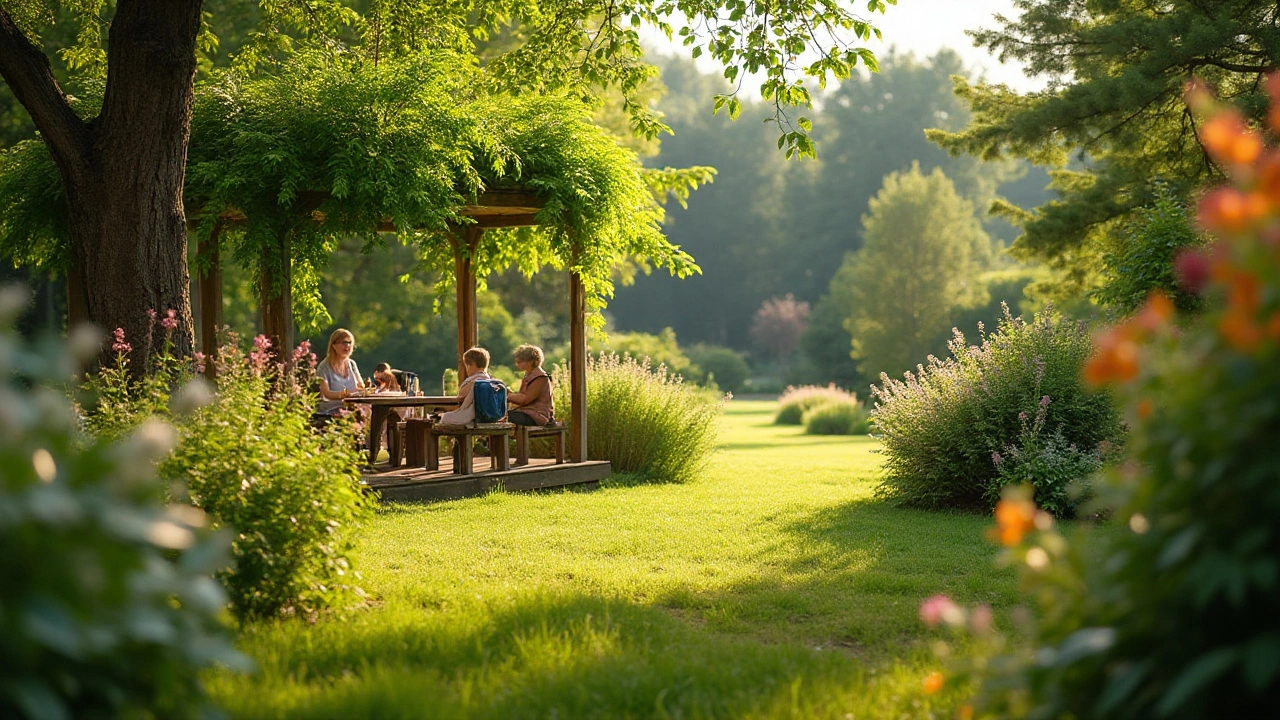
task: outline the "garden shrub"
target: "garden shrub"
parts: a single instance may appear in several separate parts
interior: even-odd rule
[[[591,459],[612,461],[613,472],[641,474],[654,481],[681,482],[692,480],[706,464],[715,446],[719,413],[722,405],[715,393],[686,384],[662,367],[650,368],[645,362],[606,353],[598,358],[589,358],[587,373],[587,455]],[[555,411],[558,418],[567,422],[570,417],[570,380],[567,366],[559,365],[554,368]]]
[[[982,346],[968,346],[958,330],[949,345],[951,354],[945,361],[932,357],[914,373],[907,373],[904,380],[893,380],[884,375],[872,391],[876,401],[872,417],[885,457],[885,476],[877,492],[896,504],[930,508],[990,508],[993,502],[988,493],[1000,474],[992,458],[1019,438],[1025,417],[1036,413],[1040,400],[1047,395],[1051,400],[1040,432],[1084,453],[1092,453],[1105,441],[1114,441],[1120,433],[1119,415],[1108,394],[1085,387],[1079,373],[1091,352],[1089,333],[1083,324],[1062,318],[1049,310],[1029,322],[1011,316],[1007,309],[997,331],[984,336]]]
[[[233,613],[241,619],[289,612],[306,613],[353,604],[362,596],[348,558],[354,526],[369,513],[369,502],[361,492],[357,444],[351,421],[337,421],[320,430],[310,427],[316,399],[312,389],[315,359],[306,342],[293,352],[291,372],[273,363],[266,337],[255,338],[253,351],[246,356],[232,337],[216,358],[218,384],[209,404],[185,416],[171,418],[177,430],[177,444],[159,467],[173,495],[184,497],[209,514],[215,527],[232,529],[231,564],[216,573],[230,595]],[[169,392],[192,376],[193,366],[163,353],[150,361],[145,375],[133,379],[127,369],[133,349],[124,337],[112,338],[117,362],[87,379],[86,386],[95,400],[87,405],[85,428],[102,437],[119,436],[148,417],[165,416],[185,399]]]
[[[1057,517],[1070,517],[1074,515],[1078,504],[1089,497],[1089,479],[1102,465],[1101,453],[1085,451],[1066,441],[1060,428],[1053,432],[1048,432],[1045,427],[1051,399],[1046,395],[1041,400],[1033,420],[1029,419],[1024,412],[1019,414],[1020,430],[1017,441],[992,456],[997,474],[986,490],[985,499],[993,506],[999,501],[1005,488],[1011,486],[1028,486],[1033,488],[1035,500],[1039,507]]]
[[[1137,316],[1100,334],[1085,374],[1089,381],[1114,387],[1123,399],[1131,428],[1126,460],[1104,474],[1099,485],[1099,504],[1117,525],[1106,532],[1059,534],[1025,496],[1000,501],[998,533],[1038,609],[1023,641],[1011,645],[996,636],[967,670],[985,678],[975,708],[979,717],[1108,718],[1273,718],[1280,703],[1280,487],[1280,259],[1280,188],[1275,181],[1280,155],[1233,110],[1199,121],[1201,142],[1237,185],[1208,193],[1200,202],[1200,220],[1219,238],[1210,253],[1188,257],[1185,275],[1203,279],[1204,312],[1175,321],[1175,304],[1164,294],[1149,299]],[[1268,126],[1273,138],[1280,135],[1280,75],[1266,82],[1272,103]],[[1193,90],[1192,105],[1213,102]]]
[[[822,404],[835,401],[856,402],[856,394],[846,391],[832,384],[827,386],[810,386],[788,387],[779,399],[780,407],[774,419],[775,424],[801,425],[806,412]]]
[[[1202,302],[1200,296],[1183,288],[1177,279],[1176,264],[1182,253],[1201,248],[1208,242],[1206,236],[1195,227],[1188,209],[1167,186],[1160,185],[1153,204],[1139,210],[1136,217],[1103,255],[1102,283],[1092,295],[1100,304],[1128,317],[1140,308],[1152,292],[1159,291],[1170,297],[1179,310],[1190,312],[1199,310]]]
[[[821,435],[856,435],[867,434],[870,429],[869,413],[861,403],[850,400],[832,400],[818,405],[804,413],[802,422],[806,434]]]
[[[354,605],[363,595],[348,557],[355,527],[370,513],[370,501],[361,493],[360,454],[351,421],[340,419],[319,430],[310,425],[316,397],[308,391],[312,369],[302,361],[296,374],[278,372],[265,361],[265,338],[258,336],[258,349],[247,359],[233,344],[223,347],[218,360],[218,391],[212,403],[178,422],[179,442],[160,471],[174,482],[184,484],[194,503],[214,517],[215,525],[234,528],[233,565],[218,574],[231,596],[234,613],[240,618],[273,616],[282,612],[305,613]],[[306,347],[295,353],[295,361],[306,355]]]
[[[0,549],[0,717],[46,720],[79,717],[194,718],[207,716],[209,708],[198,674],[214,664],[246,668],[247,660],[233,650],[229,634],[218,620],[227,598],[211,575],[225,561],[227,538],[209,533],[203,513],[185,504],[164,505],[152,463],[169,449],[173,433],[167,425],[153,420],[118,440],[84,438],[76,427],[76,416],[62,388],[80,361],[95,356],[98,344],[82,329],[73,333],[70,349],[38,351],[19,342],[10,324],[26,299],[26,292],[0,289]]]
[[[698,344],[689,349],[688,355],[692,364],[686,374],[694,381],[705,386],[714,386],[728,393],[734,393],[741,390],[750,374],[750,369],[741,352],[726,347],[702,344]]]

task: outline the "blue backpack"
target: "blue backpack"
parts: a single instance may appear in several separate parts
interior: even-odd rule
[[[493,379],[477,379],[473,384],[473,401],[475,412],[475,423],[493,423],[501,421],[507,412],[507,390],[500,380]]]

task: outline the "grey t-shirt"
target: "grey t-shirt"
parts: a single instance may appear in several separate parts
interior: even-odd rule
[[[343,377],[336,372],[327,361],[321,361],[317,367],[317,376],[327,381],[329,392],[339,392],[345,389],[353,392],[359,388],[360,376],[357,365],[353,359],[348,358],[347,377]],[[333,414],[345,404],[340,400],[330,400],[320,399],[317,404],[316,413],[327,415]]]

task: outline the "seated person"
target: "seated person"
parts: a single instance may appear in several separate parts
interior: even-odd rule
[[[376,365],[374,369],[373,380],[378,389],[392,391],[398,391],[402,390],[395,373],[388,363],[383,362]]]
[[[442,414],[439,421],[444,424],[456,424],[461,425],[473,422],[475,418],[474,397],[473,392],[474,382],[479,379],[492,379],[487,370],[490,360],[490,353],[483,348],[473,347],[465,352],[462,358],[467,377],[460,383],[457,397],[459,408]]]
[[[344,406],[343,399],[357,393],[363,384],[359,370],[351,355],[355,346],[353,334],[348,330],[340,328],[331,333],[325,358],[317,366],[320,400],[317,404],[316,416],[332,416]]]
[[[554,422],[554,415],[551,379],[542,367],[544,356],[542,350],[536,346],[526,344],[518,347],[514,353],[514,361],[517,367],[525,373],[518,392],[509,392],[508,401],[512,408],[508,413],[508,421],[516,425],[531,426],[542,426]]]

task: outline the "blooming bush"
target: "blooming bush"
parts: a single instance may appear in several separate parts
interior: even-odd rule
[[[957,330],[949,346],[951,354],[945,361],[930,356],[928,363],[899,381],[881,375],[881,383],[871,389],[876,400],[871,416],[885,456],[885,475],[878,492],[897,504],[933,508],[992,508],[991,488],[1000,484],[994,456],[1019,441],[1029,412],[1034,413],[1040,400],[1045,396],[1052,398],[1036,437],[1053,438],[1055,447],[1076,447],[1081,453],[1092,453],[1105,441],[1114,441],[1120,433],[1119,415],[1108,394],[1085,387],[1080,373],[1093,348],[1085,326],[1047,311],[1029,322],[1011,316],[1007,309],[997,331],[984,336],[981,346],[969,346]],[[1057,471],[1069,467],[1055,462]],[[1029,447],[1029,456],[1040,452]]]
[[[1185,284],[1206,297],[1204,315],[1176,323],[1174,303],[1162,294],[1152,297],[1137,316],[1100,334],[1085,373],[1091,382],[1115,387],[1125,402],[1132,427],[1127,461],[1105,475],[1098,494],[1118,526],[1114,531],[1064,538],[1024,495],[1000,502],[999,534],[1040,608],[1040,622],[1030,628],[1031,643],[1012,651],[993,641],[973,669],[988,668],[977,711],[990,717],[1185,718],[1272,717],[1280,700],[1280,510],[1280,401],[1280,150],[1267,148],[1264,137],[1232,109],[1217,109],[1203,91],[1193,90],[1188,99],[1199,114],[1212,113],[1198,125],[1201,142],[1215,161],[1228,171],[1234,185],[1203,196],[1199,222],[1218,239],[1209,252],[1192,257],[1182,268]],[[1280,137],[1280,75],[1266,82],[1272,103],[1267,119],[1271,135]]]
[[[780,406],[774,420],[774,424],[802,425],[805,413],[820,405],[830,402],[838,402],[857,403],[857,398],[855,394],[837,387],[832,384],[827,386],[810,386],[788,387],[779,399]]]
[[[198,673],[215,663],[243,668],[248,662],[236,652],[218,618],[227,599],[211,575],[224,562],[227,537],[210,534],[204,514],[186,504],[163,505],[152,463],[172,446],[172,429],[154,420],[115,440],[84,438],[78,431],[70,402],[60,389],[82,361],[97,355],[99,344],[82,329],[73,332],[70,348],[40,351],[20,343],[11,325],[26,299],[26,292],[0,289],[0,549],[0,718],[136,717],[198,718],[209,712]]]
[[[869,413],[861,403],[853,400],[834,400],[817,405],[803,414],[803,421],[806,434],[819,435],[866,435],[870,429]]]
[[[1089,497],[1089,478],[1102,467],[1101,453],[1083,451],[1065,440],[1060,429],[1050,434],[1045,428],[1051,398],[1047,395],[1042,397],[1033,419],[1028,418],[1025,411],[1019,414],[1021,429],[1016,443],[1006,446],[1003,453],[995,452],[992,459],[997,471],[996,477],[988,486],[984,497],[994,506],[1000,499],[1005,488],[1011,486],[1028,486],[1033,488],[1036,502],[1043,509],[1058,517],[1070,517],[1074,515],[1078,504]]]
[[[651,368],[643,361],[607,354],[589,359],[587,371],[587,452],[590,459],[611,461],[614,472],[637,473],[655,481],[680,482],[690,480],[705,466],[715,446],[718,417],[722,404],[713,393],[682,382],[679,377],[668,373],[664,367]],[[554,398],[556,416],[564,421],[570,418],[570,381],[567,367],[558,364],[553,371],[555,387]]]
[[[310,425],[316,399],[311,388],[316,360],[306,341],[292,352],[289,365],[276,363],[266,336],[256,336],[249,354],[238,349],[234,334],[216,358],[195,357],[192,365],[161,352],[141,378],[134,379],[128,369],[132,348],[122,335],[115,336],[116,364],[89,378],[86,385],[97,399],[86,406],[86,428],[100,437],[118,436],[152,416],[168,417],[176,405],[205,405],[191,413],[171,418],[177,430],[177,444],[159,466],[175,497],[184,497],[209,514],[215,527],[233,530],[232,561],[217,573],[230,595],[233,611],[239,618],[275,615],[284,611],[305,613],[353,604],[362,597],[347,555],[355,526],[369,513],[369,504],[360,489],[359,459],[351,421],[339,421],[317,430]],[[183,393],[170,391],[210,362],[216,363],[218,390],[211,395],[207,385],[187,384]],[[158,326],[167,333],[173,329],[161,319]],[[192,394],[206,395],[200,402],[192,402]]]

